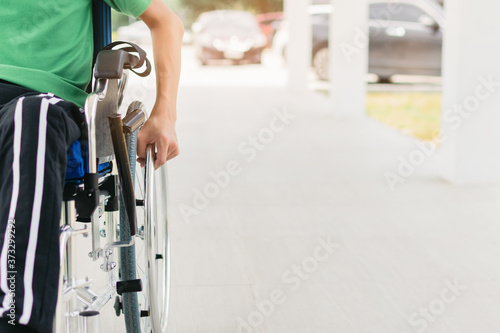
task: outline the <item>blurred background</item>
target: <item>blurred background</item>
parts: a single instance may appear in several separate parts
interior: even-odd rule
[[[442,27],[444,23],[444,9],[440,0],[396,1],[369,1],[369,62],[366,78],[368,88],[366,112],[369,116],[409,134],[429,141],[440,127],[441,93]],[[285,19],[282,0],[199,1],[179,0],[169,2],[170,7],[183,19],[186,29],[184,40],[184,61],[203,66],[217,66],[217,70],[224,72],[241,70],[243,76],[245,69],[240,65],[254,65],[276,79],[279,71],[283,72],[282,80],[286,80],[287,45],[289,38],[289,21]],[[334,6],[327,0],[312,0],[307,10],[311,27],[310,73],[307,77],[308,89],[329,96],[329,21]],[[133,41],[142,45],[151,45],[151,37],[145,24],[113,11],[114,38]],[[389,16],[385,16],[391,6],[398,9]],[[391,104],[385,103],[390,98]]]
[[[496,17],[500,4],[487,0],[388,0],[284,0],[171,0],[167,2],[185,23],[177,130],[182,155],[169,162],[170,226],[172,241],[172,291],[169,332],[225,333],[230,332],[309,333],[498,332],[500,303],[500,270],[496,260],[500,254],[500,157],[499,70],[500,48],[496,42],[500,25]],[[114,39],[135,41],[152,54],[151,38],[145,25],[113,12]],[[154,76],[143,80],[131,76],[128,98],[145,100],[150,109],[154,103]]]

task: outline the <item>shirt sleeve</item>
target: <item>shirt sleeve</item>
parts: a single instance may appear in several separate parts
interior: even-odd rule
[[[137,18],[148,8],[152,1],[153,0],[104,0],[108,5],[117,11]]]

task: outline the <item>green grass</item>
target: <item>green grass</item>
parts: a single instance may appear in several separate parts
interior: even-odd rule
[[[407,134],[412,135],[418,138],[429,141],[435,138],[440,129],[441,123],[441,92],[369,92],[367,95],[367,114],[373,118],[392,127],[396,128]]]

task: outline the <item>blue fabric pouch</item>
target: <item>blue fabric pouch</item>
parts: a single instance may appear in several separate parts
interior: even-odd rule
[[[82,154],[81,149],[81,144],[79,140],[76,140],[72,145],[68,151],[67,154],[66,180],[73,180],[80,179],[84,177],[84,163]]]
[[[66,182],[71,182],[82,183],[85,173],[85,169],[88,173],[88,168],[84,168],[84,158],[83,158],[80,140],[76,140],[71,146],[67,153],[67,157],[66,176],[65,178]],[[98,171],[100,176],[101,176],[111,171],[111,167],[110,162],[99,164]]]

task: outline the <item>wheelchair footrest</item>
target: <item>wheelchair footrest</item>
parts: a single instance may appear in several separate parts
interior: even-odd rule
[[[142,291],[142,283],[141,279],[134,279],[136,280],[132,280],[118,281],[116,285],[117,293],[117,294],[121,295],[124,293],[138,292]]]

